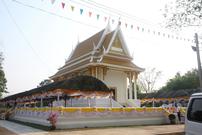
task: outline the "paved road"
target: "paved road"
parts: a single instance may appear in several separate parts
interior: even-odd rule
[[[0,127],[0,134],[3,135],[18,135],[16,134],[15,133],[8,130],[6,128]]]
[[[150,126],[137,126],[123,127],[119,127],[99,128],[84,129],[64,130],[58,130],[50,132],[45,131],[22,125],[11,122],[5,121],[0,120],[0,127],[4,127],[2,128],[0,128],[1,129],[5,130],[4,134],[3,135],[45,135],[135,135],[133,134],[140,135],[154,135],[170,133],[183,132],[184,130],[184,125],[170,125]],[[1,130],[0,129],[0,132],[1,134]]]

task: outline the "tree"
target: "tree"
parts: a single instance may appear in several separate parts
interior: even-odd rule
[[[0,96],[1,98],[3,93],[7,93],[6,89],[7,89],[6,85],[7,81],[5,77],[5,73],[4,72],[2,64],[3,66],[3,59],[4,61],[3,55],[4,54],[0,53]]]
[[[138,88],[142,91],[143,91],[147,93],[149,92],[153,92],[153,91],[155,87],[156,82],[160,77],[162,73],[161,71],[158,71],[154,68],[150,69],[147,69],[145,72],[141,73],[139,77],[137,82],[138,82],[139,87]]]
[[[197,72],[199,72],[195,69],[191,69],[193,70],[187,72],[183,75],[182,75],[179,73],[176,74],[174,78],[170,79],[166,84],[167,85],[163,86],[160,90],[174,90],[189,89],[195,89],[199,87],[199,83],[198,74]]]
[[[49,84],[53,82],[49,79],[44,79],[46,80],[41,81],[37,87],[41,87]]]
[[[167,27],[177,27],[179,28],[189,26],[201,26],[202,22],[202,0],[175,0],[175,2],[171,2],[165,5],[165,9],[164,16],[166,19],[166,23]]]

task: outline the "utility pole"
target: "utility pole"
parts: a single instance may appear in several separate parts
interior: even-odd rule
[[[191,46],[193,47],[192,48],[195,52],[196,50],[197,56],[198,70],[199,80],[200,84],[200,88],[202,91],[202,73],[201,66],[200,53],[199,48],[198,35],[199,34],[195,33],[195,39],[196,47]]]

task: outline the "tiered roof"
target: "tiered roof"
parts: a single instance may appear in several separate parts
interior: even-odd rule
[[[103,65],[104,66],[117,67],[125,69],[132,71],[140,72],[144,71],[144,69],[139,67],[132,62],[133,58],[131,56],[124,40],[123,35],[119,26],[114,30],[112,31],[111,32],[108,26],[107,27],[89,38],[80,43],[76,46],[74,50],[71,54],[63,67],[61,67],[57,73],[50,78],[53,79],[62,76],[80,69],[85,68],[89,66]]]

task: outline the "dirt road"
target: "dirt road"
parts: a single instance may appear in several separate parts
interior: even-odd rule
[[[171,135],[169,134],[176,135],[174,133],[178,133],[177,135],[183,135],[184,129],[184,125],[167,125],[147,126],[140,126],[120,127],[116,127],[98,128],[78,129],[66,130],[46,131],[41,130],[18,124],[12,122],[4,121],[0,121],[0,126],[4,128],[0,128],[0,135],[135,135],[133,134],[140,135]]]
[[[8,130],[6,128],[0,127],[0,135],[18,135],[16,134],[15,133]]]

